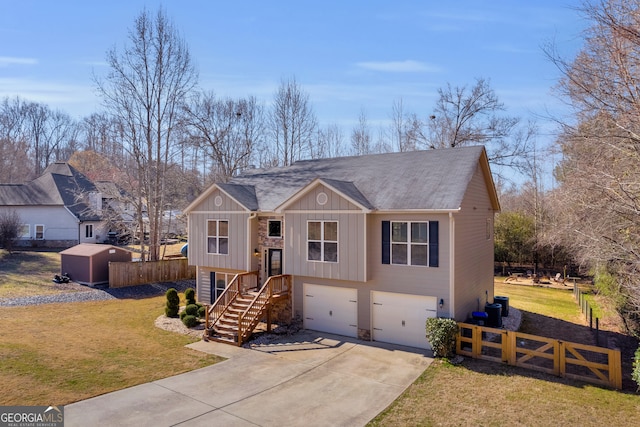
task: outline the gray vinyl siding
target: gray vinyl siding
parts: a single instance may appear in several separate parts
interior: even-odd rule
[[[323,185],[318,185],[286,208],[284,219],[285,235],[284,260],[285,273],[289,274],[341,280],[365,281],[365,219],[365,214],[355,205]],[[307,222],[312,220],[325,221],[336,221],[338,225],[338,263],[307,261]],[[317,204],[317,195],[324,192],[327,196],[327,203],[323,205]]]
[[[231,269],[247,271],[251,266],[247,266],[247,256],[248,252],[247,241],[248,236],[247,223],[250,214],[234,201],[219,191],[215,191],[191,211],[189,215],[189,264],[204,267]],[[207,220],[229,220],[229,253],[225,255],[207,254]],[[222,197],[223,204],[217,208],[214,202],[216,196]]]
[[[455,318],[463,322],[472,312],[477,310],[484,311],[484,307],[487,297],[484,291],[488,292],[488,301],[493,303],[493,266],[494,254],[493,225],[494,215],[480,167],[478,167],[467,190],[459,213],[455,215],[455,284],[454,288],[455,296]],[[487,240],[486,230],[487,220],[490,221],[490,236]]]
[[[210,272],[215,270],[199,267],[197,269],[196,283],[197,293],[197,301],[203,303],[210,303],[210,284]]]
[[[443,299],[445,303],[438,316],[448,316],[449,306],[450,262],[449,258],[450,242],[449,235],[450,231],[448,214],[414,213],[416,214],[373,214],[368,217],[368,280],[365,294],[360,291],[358,297],[369,302],[370,296],[370,291],[384,291],[437,297]],[[439,221],[439,267],[382,264],[382,221]],[[359,304],[360,310],[358,314],[359,325],[365,322],[369,323],[370,313],[370,303],[368,304]]]

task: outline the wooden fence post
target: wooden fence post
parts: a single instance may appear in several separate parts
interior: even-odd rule
[[[554,343],[554,369],[555,373],[559,376],[564,377],[566,372],[566,353],[565,342],[556,340]]]

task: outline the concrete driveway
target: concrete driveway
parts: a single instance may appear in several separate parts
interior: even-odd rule
[[[111,393],[65,406],[65,426],[109,425],[118,426],[333,426],[363,426],[396,399],[431,363],[431,352],[412,348],[360,341],[345,337],[309,331],[302,331],[278,342],[255,345],[250,349],[210,342],[196,342],[187,347],[227,357],[226,361],[201,369]]]

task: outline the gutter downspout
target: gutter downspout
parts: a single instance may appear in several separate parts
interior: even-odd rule
[[[453,212],[449,212],[449,255],[450,269],[449,274],[450,280],[449,291],[450,295],[449,296],[450,304],[449,317],[453,319],[455,316],[455,250],[455,219],[453,215]]]
[[[251,212],[247,219],[247,248],[246,271],[252,271],[251,264],[253,255],[251,251],[251,237],[252,239],[251,230],[251,221],[257,217],[257,212]]]

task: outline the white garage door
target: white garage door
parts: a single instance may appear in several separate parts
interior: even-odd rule
[[[335,287],[311,284],[304,284],[303,321],[304,328],[314,330],[352,337],[357,337],[357,290],[351,288]]]
[[[390,343],[426,349],[431,348],[425,337],[425,327],[426,319],[437,315],[437,297],[420,296],[386,292],[372,291],[372,308],[373,340]]]

